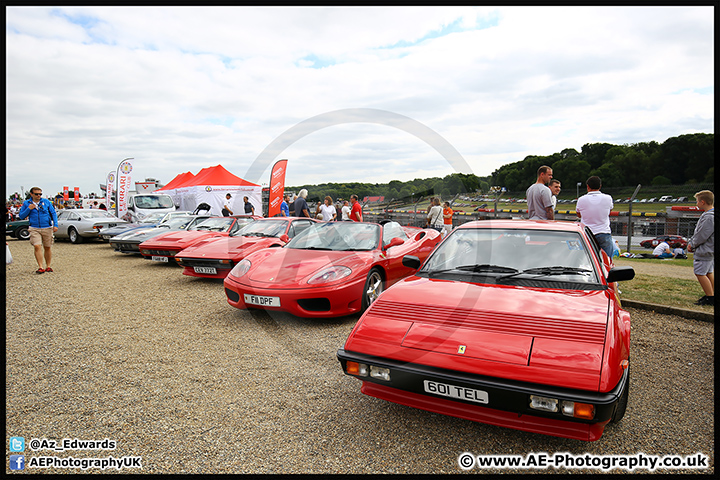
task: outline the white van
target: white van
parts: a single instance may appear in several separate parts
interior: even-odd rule
[[[671,202],[673,197],[671,196],[662,196],[661,198],[660,196],[659,202]]]
[[[128,202],[128,212],[132,222],[142,220],[149,214],[160,212],[172,212],[176,210],[172,197],[168,194],[148,193],[143,193],[129,197]]]

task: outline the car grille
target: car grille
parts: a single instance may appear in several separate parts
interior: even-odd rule
[[[139,252],[139,244],[121,243],[115,243],[114,246],[116,250],[125,251],[134,251]]]
[[[145,255],[164,256],[173,256],[178,253],[178,251],[172,250],[151,249],[147,249],[143,248],[143,254]]]
[[[393,319],[417,321],[449,327],[467,327],[496,332],[572,341],[580,341],[592,343],[604,343],[606,325],[576,320],[568,321],[561,319],[516,316],[457,307],[452,309],[423,305],[417,305],[400,302],[384,301],[380,299],[372,304],[372,315]]]
[[[178,259],[182,264],[183,266],[192,267],[212,267],[220,269],[230,269],[234,267],[234,263],[220,263],[220,261],[216,259],[189,258],[180,258]]]

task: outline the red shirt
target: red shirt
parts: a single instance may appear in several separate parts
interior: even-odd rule
[[[362,221],[357,219],[359,218],[362,219],[362,208],[359,202],[355,202],[352,206],[352,208],[350,214],[350,219],[353,221]]]

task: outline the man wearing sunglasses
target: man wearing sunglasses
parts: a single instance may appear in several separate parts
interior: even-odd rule
[[[29,240],[34,249],[35,258],[38,264],[38,269],[35,273],[53,272],[51,266],[52,253],[51,249],[54,237],[53,235],[58,229],[58,221],[56,211],[49,200],[42,198],[42,190],[38,187],[34,187],[30,189],[31,197],[23,203],[18,215],[20,219],[28,218],[30,235]],[[43,269],[43,257],[46,265]]]

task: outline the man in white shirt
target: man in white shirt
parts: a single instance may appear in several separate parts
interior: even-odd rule
[[[674,258],[673,252],[670,248],[669,244],[666,242],[660,242],[653,251],[652,255],[659,258]]]
[[[552,195],[550,190],[546,185],[552,178],[552,169],[547,166],[542,166],[538,169],[537,176],[537,181],[527,189],[526,194],[528,210],[528,218],[532,220],[554,220],[554,210],[551,199]]]
[[[613,250],[613,241],[611,233],[609,215],[614,205],[611,196],[600,192],[601,184],[601,179],[597,176],[591,176],[586,183],[588,193],[577,200],[576,209],[577,216],[581,218],[581,223],[589,228],[592,232],[601,248],[607,253],[609,258],[612,258]]]
[[[553,210],[555,210],[557,206],[557,196],[561,190],[561,183],[558,179],[552,178],[549,183],[548,186],[551,191],[552,196],[551,198]]]

